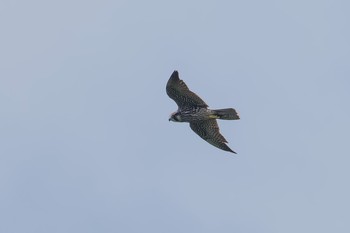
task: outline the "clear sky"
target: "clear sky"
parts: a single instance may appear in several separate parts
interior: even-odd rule
[[[350,56],[350,1],[333,0],[247,1],[81,1],[16,1],[2,0],[0,7],[0,233],[150,232],[155,233],[201,232],[240,233],[307,233],[350,232],[350,187],[349,183],[350,145]],[[213,108],[235,107],[240,114],[241,121],[219,121],[221,131],[237,155],[222,151],[208,144],[191,131],[188,124],[169,122],[167,117],[178,107],[165,93],[166,82],[174,69],[179,71],[181,78]]]

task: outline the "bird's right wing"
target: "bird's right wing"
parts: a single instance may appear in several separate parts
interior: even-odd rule
[[[184,109],[188,107],[192,108],[197,106],[200,107],[208,107],[208,105],[197,95],[191,91],[189,89],[183,80],[182,81],[179,77],[178,71],[174,71],[168,81],[166,87],[166,91],[169,97],[175,101],[180,109]]]
[[[228,151],[234,153],[236,153],[228,147],[225,143],[227,143],[227,142],[223,135],[220,134],[219,128],[216,119],[209,119],[211,120],[196,121],[190,122],[190,128],[198,135],[203,139],[214,146],[223,150]]]

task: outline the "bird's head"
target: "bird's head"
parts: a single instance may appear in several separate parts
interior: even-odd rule
[[[169,121],[180,122],[181,122],[181,117],[179,113],[177,112],[175,112],[171,114],[169,118]]]

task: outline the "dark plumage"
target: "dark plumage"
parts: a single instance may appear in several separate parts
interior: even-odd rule
[[[237,112],[232,108],[213,110],[208,109],[208,105],[197,95],[191,91],[189,89],[182,79],[180,79],[177,71],[174,71],[166,85],[166,91],[169,97],[175,101],[178,106],[177,112],[173,113],[169,119],[169,121],[182,122],[190,122],[190,128],[198,135],[209,143],[216,147],[229,152],[236,153],[226,145],[227,141],[220,133],[216,119],[235,120],[239,119]]]

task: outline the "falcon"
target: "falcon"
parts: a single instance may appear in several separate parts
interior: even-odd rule
[[[168,81],[166,87],[166,91],[168,96],[175,101],[178,106],[178,110],[170,115],[169,121],[180,122],[188,122],[192,130],[203,139],[214,146],[225,151],[236,153],[228,147],[227,142],[223,135],[221,135],[216,119],[231,120],[236,120],[240,119],[235,109],[231,108],[219,109],[213,110],[209,109],[207,104],[196,94],[194,92],[190,91],[184,81],[179,78],[179,73],[175,70]]]

